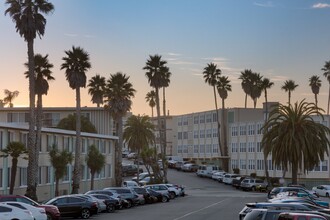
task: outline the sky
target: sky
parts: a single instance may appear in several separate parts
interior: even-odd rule
[[[327,109],[329,85],[321,69],[330,58],[330,0],[276,0],[272,1],[256,0],[99,0],[51,0],[55,8],[54,12],[44,16],[47,20],[45,35],[40,39],[36,37],[34,51],[43,55],[49,54],[49,61],[54,64],[53,75],[56,80],[51,82],[48,95],[43,97],[43,105],[49,107],[75,107],[75,91],[71,89],[65,78],[64,70],[59,70],[66,50],[70,50],[72,46],[81,47],[89,53],[92,67],[86,74],[88,80],[98,73],[108,79],[110,75],[119,72],[125,73],[136,91],[131,110],[134,114],[141,114],[151,115],[151,109],[144,98],[151,89],[143,68],[150,55],[160,54],[166,62],[172,74],[170,84],[166,91],[167,108],[171,116],[215,109],[213,92],[213,88],[205,83],[203,77],[203,69],[212,61],[222,70],[222,75],[229,77],[232,89],[226,100],[226,108],[244,107],[245,95],[241,87],[240,73],[249,68],[276,83],[268,92],[268,101],[276,101],[286,104],[289,95],[280,89],[285,80],[293,80],[299,85],[292,94],[291,103],[305,99],[309,102],[315,102],[308,80],[313,75],[318,75],[322,81],[319,97],[319,107]],[[17,32],[11,18],[4,14],[7,7],[3,0],[0,4],[1,47],[0,52],[1,71],[0,100],[5,96],[2,92],[5,88],[11,91],[17,90],[21,93],[14,101],[14,106],[29,106],[28,81],[23,74],[26,70],[23,64],[27,61],[27,45]],[[92,101],[87,88],[82,88],[81,93],[81,106],[96,106]],[[256,106],[261,107],[265,99],[263,93]],[[249,98],[247,107],[253,107],[253,101]]]

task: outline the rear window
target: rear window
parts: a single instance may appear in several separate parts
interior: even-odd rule
[[[256,180],[256,183],[263,183],[263,180]]]

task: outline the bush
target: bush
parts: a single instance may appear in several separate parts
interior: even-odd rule
[[[256,173],[252,173],[251,172],[250,177],[255,178],[256,178],[257,174],[256,176]]]
[[[239,168],[233,168],[234,175],[235,174],[239,174],[240,171]]]

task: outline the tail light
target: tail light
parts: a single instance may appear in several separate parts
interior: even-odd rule
[[[97,202],[93,202],[92,205],[94,207],[98,207],[98,206]]]

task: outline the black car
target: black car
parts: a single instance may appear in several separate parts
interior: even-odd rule
[[[241,176],[234,178],[232,182],[232,186],[238,189],[240,188],[241,182],[247,177]]]
[[[140,187],[131,187],[132,190],[139,195],[142,195],[144,197],[145,203],[149,204],[153,203],[157,201],[157,198],[153,196],[151,196],[149,192],[148,192],[146,188]]]
[[[133,176],[135,175],[143,172],[143,169],[142,168],[138,168],[138,166],[134,164],[122,164],[122,176]]]
[[[168,195],[160,193],[151,189],[147,189],[147,191],[149,194],[151,196],[156,198],[158,202],[168,202],[170,201],[170,197]]]
[[[46,202],[45,204],[49,205],[53,205],[57,206],[61,214],[61,217],[76,217],[74,218],[80,217],[83,219],[88,219],[93,213],[97,213],[98,211],[98,207],[97,202],[93,202],[87,199],[80,196],[68,195],[64,195],[66,196],[62,196],[56,197]]]
[[[123,207],[127,207],[128,203],[125,199],[122,199],[122,197],[120,195],[113,191],[105,190],[91,190],[85,193],[86,194],[97,194],[110,196],[112,198],[118,201],[118,206],[117,204],[115,208],[119,210],[123,208]]]
[[[132,206],[140,204],[140,201],[138,195],[131,189],[127,187],[107,187],[109,188],[105,188],[102,190],[106,190],[114,192],[120,195],[122,199],[125,199],[128,203],[126,207],[127,208],[131,208]]]
[[[99,199],[103,200],[103,201],[106,205],[106,212],[110,213],[115,211],[116,207],[119,207],[120,203],[119,204],[119,199],[112,198],[111,196],[104,194],[87,194],[90,195]]]

